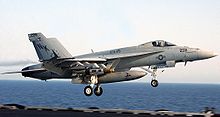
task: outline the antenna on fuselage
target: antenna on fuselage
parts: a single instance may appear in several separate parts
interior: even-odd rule
[[[94,51],[95,50],[91,49],[91,52],[94,53]]]

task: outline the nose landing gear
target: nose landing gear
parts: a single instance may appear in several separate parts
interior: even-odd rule
[[[156,75],[157,71],[157,68],[153,69],[153,71],[150,70],[146,68],[142,67],[142,69],[149,73],[151,73],[151,75],[153,78],[151,82],[151,86],[153,87],[157,87],[159,84],[158,80],[156,80],[157,74]],[[161,71],[164,72],[164,71],[165,70]]]
[[[157,87],[159,84],[158,80],[156,80],[157,74],[156,75],[157,69],[153,69],[151,76],[153,77],[152,81],[151,82],[151,86],[153,87]]]
[[[153,87],[157,87],[159,84],[159,82],[155,79],[154,78],[151,82],[151,86]]]

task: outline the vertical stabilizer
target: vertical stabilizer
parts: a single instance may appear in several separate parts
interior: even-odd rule
[[[53,58],[69,58],[73,56],[62,46],[62,44],[55,38],[47,38],[41,33],[30,33],[32,34],[28,34],[29,39],[33,44],[34,46],[40,61],[44,61],[49,60]]]

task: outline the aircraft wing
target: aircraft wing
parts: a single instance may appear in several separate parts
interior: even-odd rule
[[[98,58],[100,57],[94,58],[73,58],[75,57],[71,58],[57,58],[56,60],[57,62],[55,64],[56,67],[68,68],[71,67],[71,69],[75,66],[85,66],[85,63],[88,67],[89,64],[102,64],[110,60],[112,61],[116,60],[121,59],[133,57],[149,55],[158,54],[156,53],[164,52],[162,51],[154,51],[152,52],[148,52],[132,53],[124,54],[112,55],[108,55],[103,58]]]
[[[66,71],[71,71],[75,72],[73,71],[86,70],[88,68],[99,68],[101,67],[97,64],[100,64],[107,61],[106,59],[100,58],[96,57],[98,58],[73,58],[75,57],[69,58],[57,58],[59,57],[55,55],[55,57],[50,60],[42,61],[43,63],[44,68],[45,68],[50,71],[54,72],[61,75],[64,74],[65,74]],[[54,54],[56,54],[55,52]]]
[[[48,70],[52,71],[56,73],[61,74],[65,73],[65,71],[72,70],[73,72],[75,71],[84,70],[88,68],[100,68],[105,69],[109,71],[111,71],[113,70],[120,64],[121,60],[125,60],[133,57],[137,57],[141,58],[147,56],[148,56],[162,52],[164,51],[152,51],[154,52],[149,52],[131,53],[124,54],[110,55],[105,56],[102,58],[97,57],[95,58],[73,58],[75,57],[69,58],[59,58],[57,57],[59,56],[55,55],[56,58],[54,58],[49,61],[44,61],[44,67]],[[54,54],[56,54],[55,52]]]
[[[106,59],[98,58],[57,58],[56,61],[55,66],[58,67],[66,68],[70,68],[70,69],[75,66],[84,66],[85,64],[88,65],[92,63],[99,63],[108,61]]]

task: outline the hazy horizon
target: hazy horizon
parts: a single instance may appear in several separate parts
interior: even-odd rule
[[[9,0],[0,0],[0,72],[15,70],[20,70],[27,64],[38,61],[33,45],[29,42],[27,34],[35,32],[41,32],[47,37],[56,37],[73,56],[88,53],[90,53],[92,48],[95,51],[99,51],[117,48],[137,45],[154,40],[162,39],[175,44],[183,46],[195,47],[214,51],[220,54],[220,0],[214,0],[156,0],[109,0],[111,1],[97,0],[92,1],[86,0],[67,0],[63,1],[57,0],[49,1],[37,0],[39,1],[29,0]],[[159,74],[158,78],[159,82],[196,83],[220,83],[220,56],[206,60],[189,63],[184,68],[184,63],[178,64],[175,68],[165,69],[165,73]],[[20,75],[4,76],[0,74],[0,79],[23,79]],[[151,76],[149,75],[139,81],[144,82],[148,82],[151,80]],[[18,65],[17,67],[12,65]]]

